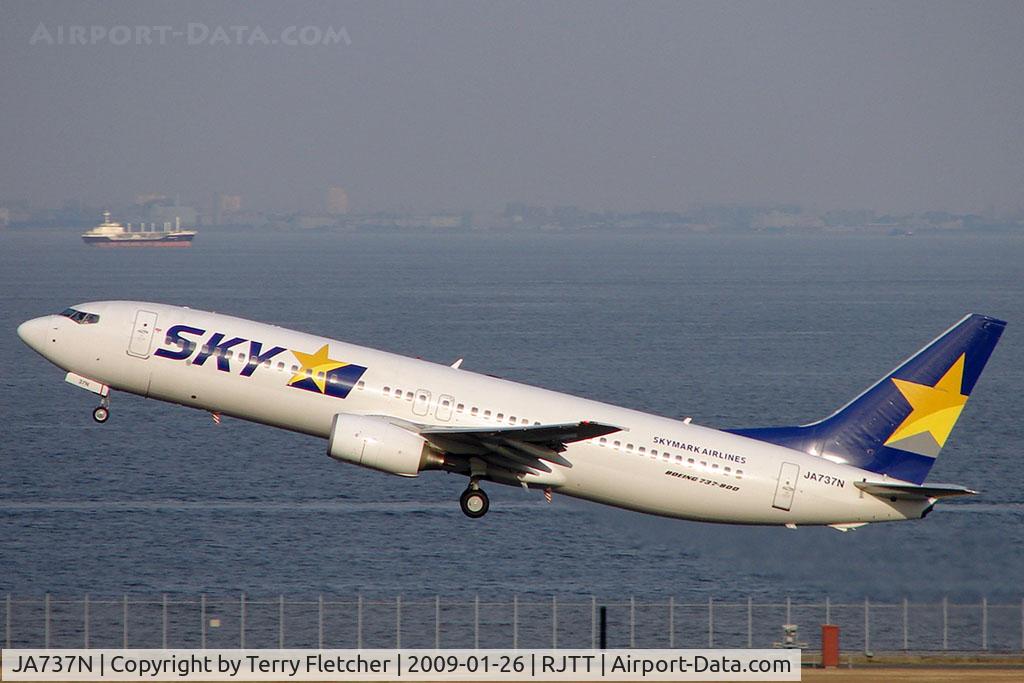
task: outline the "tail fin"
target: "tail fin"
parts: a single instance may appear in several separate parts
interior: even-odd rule
[[[727,430],[733,433],[792,448],[919,484],[923,482],[950,433],[1006,325],[1004,321],[971,313],[871,387],[829,417],[805,426]]]

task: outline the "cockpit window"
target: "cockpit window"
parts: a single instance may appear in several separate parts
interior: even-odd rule
[[[100,318],[98,314],[84,312],[73,308],[66,308],[60,315],[67,317],[79,324],[97,324]]]

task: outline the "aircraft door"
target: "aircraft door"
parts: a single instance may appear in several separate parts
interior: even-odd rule
[[[415,395],[412,410],[415,415],[425,416],[429,413],[431,395],[429,391],[418,389]]]
[[[157,314],[153,312],[139,309],[136,313],[132,332],[127,351],[129,355],[144,358],[149,357],[153,338],[155,334],[155,325],[157,318]]]
[[[788,511],[791,509],[799,474],[799,466],[792,463],[783,463],[781,466],[773,504],[773,507],[781,510]]]
[[[441,395],[438,400],[438,404],[435,412],[437,419],[443,421],[449,421],[452,415],[454,399],[451,395]]]

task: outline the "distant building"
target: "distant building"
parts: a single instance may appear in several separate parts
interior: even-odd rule
[[[349,210],[349,199],[346,189],[335,186],[327,188],[326,203],[327,213],[334,215],[347,214]]]
[[[144,193],[136,195],[135,204],[142,206],[154,203],[159,203],[164,202],[168,199],[166,195],[159,193]]]
[[[223,213],[227,213],[238,212],[242,210],[242,199],[240,195],[229,195],[223,194],[219,196],[219,210]]]

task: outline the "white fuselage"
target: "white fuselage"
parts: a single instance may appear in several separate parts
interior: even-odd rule
[[[552,465],[553,472],[524,478],[528,485],[550,487],[558,493],[652,514],[703,521],[752,524],[848,524],[921,518],[934,501],[892,500],[861,492],[853,482],[883,476],[813,455],[705,427],[266,324],[188,308],[141,302],[114,301],[83,304],[82,308],[100,315],[99,324],[81,325],[61,315],[38,318],[23,336],[42,355],[66,370],[120,390],[328,439],[335,414],[382,415],[418,425],[477,427],[598,422],[622,427],[618,433],[570,444],[562,454],[573,466]],[[289,386],[298,360],[292,350],[311,355],[328,344],[330,358],[367,368],[345,399]],[[181,352],[182,346],[169,345],[164,336],[171,327],[183,325],[198,331],[181,335],[196,344],[184,359],[168,358],[154,353],[161,348]],[[193,362],[212,335],[220,333],[223,340],[244,339],[231,348],[231,357],[209,357],[200,366]],[[252,355],[279,346],[287,350],[243,373]],[[151,331],[136,328],[138,310],[155,313]]]

